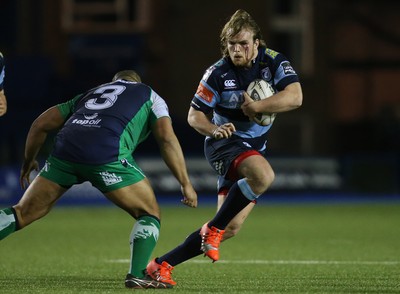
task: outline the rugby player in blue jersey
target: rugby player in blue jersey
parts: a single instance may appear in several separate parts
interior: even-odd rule
[[[214,218],[187,237],[184,243],[162,256],[152,260],[147,267],[148,273],[155,279],[173,285],[177,284],[170,275],[174,266],[203,253],[214,261],[219,260],[219,244],[237,233],[254,206],[258,197],[265,192],[274,180],[274,171],[265,157],[267,133],[273,125],[261,126],[251,121],[257,113],[279,113],[289,111],[300,107],[302,103],[302,91],[297,74],[284,55],[266,47],[259,28],[255,21],[246,11],[238,10],[231,17],[222,30],[220,37],[222,58],[205,71],[192,102],[188,115],[188,122],[196,131],[205,136],[205,157],[218,175],[218,211]],[[270,98],[254,102],[247,94],[246,89],[254,79],[263,79],[272,85],[276,93]],[[208,118],[212,113],[212,120]]]
[[[17,205],[0,210],[0,240],[10,234],[25,227],[46,215],[61,196],[73,185],[88,181],[105,195],[108,199],[131,215],[136,220],[130,236],[131,256],[130,268],[125,280],[126,288],[168,288],[172,285],[153,280],[146,274],[145,270],[158,239],[160,226],[160,210],[153,190],[148,180],[133,158],[133,154],[137,146],[152,132],[159,146],[162,157],[180,184],[183,197],[182,202],[191,207],[197,207],[197,195],[193,188],[189,178],[181,146],[174,132],[166,103],[153,89],[142,83],[136,72],[129,70],[118,72],[110,83],[103,84],[75,97],[71,100],[50,108],[41,114],[33,123],[27,136],[24,160],[21,171],[20,183],[23,188],[30,184]],[[38,170],[38,163],[35,159],[49,132],[59,130],[56,137],[53,150],[38,175],[31,183],[29,176],[32,170]]]
[[[0,51],[0,116],[3,116],[7,111],[7,102],[3,86],[5,74],[5,70],[4,59],[2,54]]]

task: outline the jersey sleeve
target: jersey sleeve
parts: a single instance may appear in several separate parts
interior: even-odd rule
[[[278,91],[282,90],[288,85],[295,82],[299,82],[299,78],[296,72],[287,58],[281,53],[275,51],[271,49],[267,48],[265,53],[272,60],[274,67],[274,83]]]
[[[80,94],[74,97],[74,98],[63,103],[58,104],[57,107],[61,113],[64,119],[68,119],[72,114],[74,111],[76,103],[82,96],[82,94]]]
[[[195,109],[201,111],[206,114],[210,113],[214,107],[215,107],[218,95],[207,83],[205,80],[201,80],[194,96],[191,102],[191,106]]]
[[[153,90],[151,92],[151,98],[152,104],[151,108],[152,112],[151,118],[150,118],[153,124],[157,119],[158,119],[162,117],[170,117],[168,107],[164,99],[160,96]]]

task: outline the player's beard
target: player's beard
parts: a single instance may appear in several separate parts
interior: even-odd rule
[[[244,53],[239,59],[232,56],[231,59],[233,63],[236,67],[249,68],[252,66],[252,61],[256,58],[257,54],[257,52],[256,50],[252,50],[247,47],[244,51]]]

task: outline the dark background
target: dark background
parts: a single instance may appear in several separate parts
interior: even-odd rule
[[[150,85],[168,102],[177,134],[186,155],[203,155],[203,138],[187,125],[186,116],[190,101],[206,68],[220,58],[219,34],[224,23],[239,8],[247,10],[261,27],[268,47],[284,53],[292,62],[302,81],[304,96],[303,106],[298,110],[278,115],[270,134],[269,145],[270,156],[319,157],[335,157],[354,174],[355,181],[370,184],[376,182],[391,186],[389,191],[399,192],[400,108],[400,95],[397,87],[400,83],[400,0],[338,0],[332,1],[302,0],[200,1],[126,0],[120,14],[114,4],[118,1],[104,0],[0,0],[0,48],[6,59],[5,91],[8,99],[8,113],[0,119],[0,165],[21,163],[26,135],[33,120],[48,107],[71,98],[75,95],[98,84],[110,81],[115,72],[124,69],[135,69],[141,74],[144,82]],[[157,148],[150,139],[137,151],[147,154],[156,154]],[[45,156],[51,147],[50,140],[41,153]]]

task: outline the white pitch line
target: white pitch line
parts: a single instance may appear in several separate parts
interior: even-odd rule
[[[338,261],[316,260],[220,260],[216,263],[233,264],[255,264],[278,265],[400,265],[400,261]],[[196,260],[191,260],[185,261],[191,263],[208,264],[212,261],[208,260],[200,260],[194,259]],[[113,259],[106,262],[115,263],[128,263],[131,261],[127,259]]]

